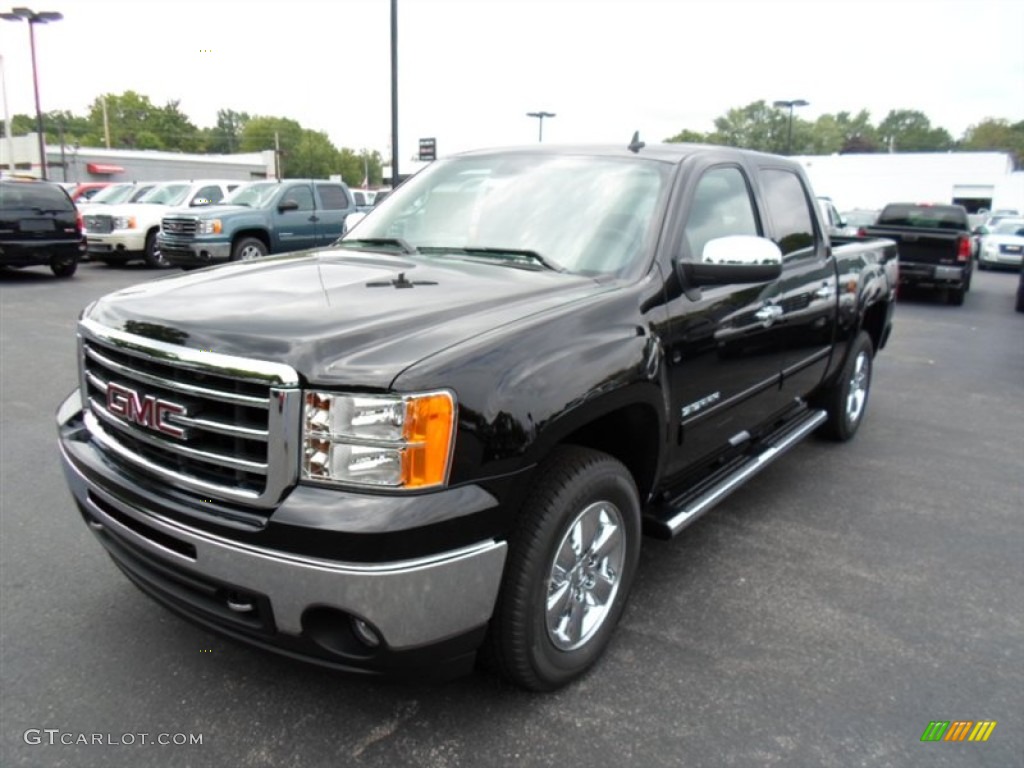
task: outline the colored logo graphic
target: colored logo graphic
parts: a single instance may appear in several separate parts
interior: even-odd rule
[[[997,721],[989,721],[931,721],[926,728],[920,739],[923,742],[935,742],[939,741],[956,742],[970,741],[975,742],[984,742],[988,740],[997,725]]]

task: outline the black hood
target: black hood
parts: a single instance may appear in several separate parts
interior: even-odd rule
[[[87,309],[87,317],[110,328],[189,347],[292,365],[309,382],[386,389],[398,374],[421,359],[490,330],[609,289],[589,278],[546,270],[515,267],[461,257],[406,257],[331,249],[269,258],[150,281],[106,296]]]

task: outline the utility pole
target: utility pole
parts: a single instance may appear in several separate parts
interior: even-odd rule
[[[397,40],[398,35],[397,20],[397,0],[391,0],[391,52],[391,157],[392,189],[396,189],[399,184],[399,169],[398,160],[399,150],[398,127],[398,63]]]
[[[9,177],[13,175],[16,166],[14,152],[14,143],[7,98],[6,79],[3,56],[0,54],[0,90],[2,90],[3,102],[3,114],[7,147],[8,147],[7,169]]]
[[[108,150],[111,148],[110,134],[108,116],[106,96],[105,95],[101,97],[105,141],[105,145]]]
[[[279,138],[279,132],[275,131],[274,137],[275,143],[275,177],[279,182],[281,178],[281,161],[280,163],[281,152]]]
[[[64,120],[62,116],[59,121],[59,139],[61,147],[61,162],[63,181],[67,183],[67,166],[65,150]]]

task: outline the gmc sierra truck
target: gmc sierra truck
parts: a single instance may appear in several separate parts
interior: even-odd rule
[[[317,180],[290,179],[283,181],[255,182],[234,192],[220,204],[200,210],[171,210],[163,217],[157,241],[161,251],[170,264],[188,269],[227,261],[245,261],[272,253],[282,253],[330,245],[345,232],[346,218],[357,210],[352,194],[345,183]]]
[[[945,291],[945,297],[949,304],[961,306],[970,287],[973,269],[971,231],[966,209],[958,205],[893,203],[885,206],[874,225],[865,228],[866,237],[890,238],[896,242],[899,254],[899,280],[901,285]]]
[[[106,296],[84,309],[78,326],[80,386],[58,410],[59,444],[67,479],[82,518],[127,578],[166,607],[211,629],[263,648],[341,669],[377,673],[465,673],[480,655],[508,679],[530,690],[552,690],[582,675],[601,656],[623,611],[636,572],[642,534],[670,538],[814,431],[848,441],[864,421],[875,358],[890,334],[896,283],[896,248],[890,240],[830,241],[802,167],[782,157],[701,145],[645,146],[635,137],[628,147],[519,149],[465,153],[439,160],[408,180],[336,245],[161,279]]]

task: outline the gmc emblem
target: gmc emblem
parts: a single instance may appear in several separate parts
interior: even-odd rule
[[[107,411],[141,426],[183,440],[186,436],[186,430],[167,422],[168,415],[186,415],[186,410],[184,406],[149,395],[142,396],[136,391],[109,381],[107,385],[106,398]]]

